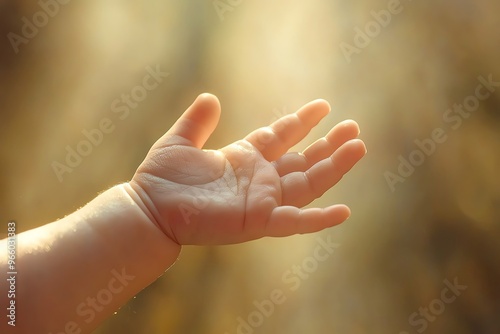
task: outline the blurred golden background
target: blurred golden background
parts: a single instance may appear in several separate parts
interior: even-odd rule
[[[104,323],[95,333],[201,333],[205,334],[262,333],[500,333],[500,130],[500,86],[484,85],[482,79],[500,82],[499,3],[493,0],[379,1],[237,1],[100,1],[70,2],[42,9],[42,2],[0,1],[0,136],[1,144],[0,221],[16,220],[23,231],[55,220],[73,211],[110,186],[130,179],[153,142],[163,134],[200,92],[212,92],[220,98],[223,110],[221,122],[206,148],[219,148],[318,97],[332,103],[332,112],[297,149],[301,149],[341,120],[352,118],[360,124],[368,155],[335,187],[312,205],[347,203],[354,213],[346,224],[317,234],[278,239],[268,238],[241,245],[218,247],[185,247],[177,264]],[[57,176],[53,162],[65,163],[68,146],[74,150],[85,137],[82,131],[96,129],[105,117],[115,126],[73,169]],[[139,102],[129,104],[128,113],[115,111],[112,104],[141,85],[149,67],[169,74]],[[311,262],[319,238],[336,243],[335,251],[323,262]],[[274,290],[283,291],[285,300],[271,311],[258,311]],[[472,111],[450,112],[448,108],[468,102]],[[292,272],[295,265],[310,269],[307,275]],[[487,98],[474,100],[478,84]],[[457,282],[462,290],[449,289],[443,298],[442,290]],[[415,162],[416,167],[400,167],[402,159]],[[440,142],[428,142],[438,128]],[[415,141],[428,143],[420,150]]]

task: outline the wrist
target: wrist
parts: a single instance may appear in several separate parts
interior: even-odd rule
[[[142,188],[133,181],[124,183],[117,186],[121,188],[131,201],[132,209],[141,217],[141,221],[144,225],[148,225],[149,228],[154,227],[153,230],[155,230],[165,238],[168,243],[181,247],[181,246],[177,241],[170,237],[170,234],[165,231],[163,227],[166,222],[160,222],[160,216],[154,205]]]

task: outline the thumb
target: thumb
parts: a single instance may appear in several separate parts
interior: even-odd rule
[[[221,111],[220,103],[216,96],[208,93],[205,93],[198,96],[193,103],[182,115],[158,142],[162,146],[168,146],[177,145],[190,146],[198,148],[202,148],[205,143],[216,127],[218,123]]]

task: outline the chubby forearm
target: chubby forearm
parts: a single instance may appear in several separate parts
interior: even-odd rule
[[[16,313],[16,327],[11,327],[5,318],[0,324],[0,332],[39,333],[88,333],[114,312],[128,300],[159,277],[178,257],[181,247],[166,237],[152,221],[137,199],[131,187],[126,183],[112,188],[104,192],[78,211],[56,222],[19,234],[17,240]],[[6,311],[9,301],[7,297],[8,281],[4,279],[0,283],[0,308]],[[0,267],[3,273],[7,273],[7,251],[0,251]],[[7,250],[7,241],[0,242],[0,249]]]

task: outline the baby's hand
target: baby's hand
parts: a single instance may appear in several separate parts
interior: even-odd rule
[[[318,140],[301,153],[286,153],[288,149],[303,139],[316,124],[330,111],[327,101],[317,100],[309,103],[293,114],[282,117],[269,126],[255,130],[244,138],[218,150],[201,150],[204,144],[216,127],[220,114],[220,104],[215,96],[202,93],[166,134],[155,143],[130,183],[154,218],[155,222],[166,235],[179,244],[196,244],[200,245],[237,243],[268,236],[286,236],[299,233],[310,233],[341,223],[349,217],[351,211],[344,205],[335,205],[323,209],[317,208],[299,209],[319,197],[341,179],[366,152],[364,143],[358,139],[359,129],[355,121],[345,121],[338,124],[323,138]]]

